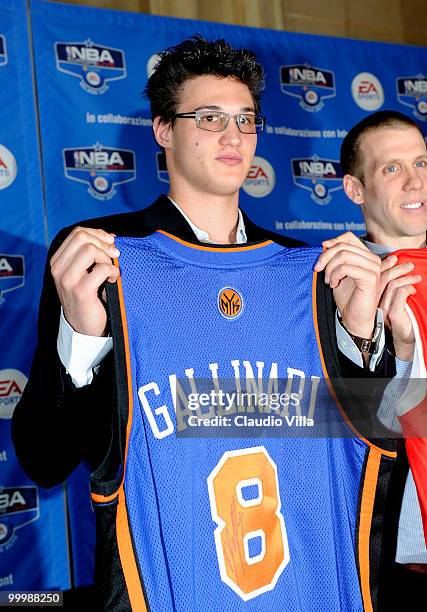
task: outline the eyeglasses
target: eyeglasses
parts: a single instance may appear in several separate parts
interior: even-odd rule
[[[233,115],[220,111],[204,110],[197,110],[193,112],[175,114],[173,118],[194,118],[198,128],[208,131],[219,132],[224,131],[228,126],[230,118],[233,118],[239,131],[248,134],[262,133],[265,123],[265,117],[258,115],[244,113]]]

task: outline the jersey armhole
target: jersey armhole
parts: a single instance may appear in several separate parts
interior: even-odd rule
[[[126,442],[126,433],[129,410],[129,397],[127,375],[125,343],[117,282],[113,284],[107,282],[105,286],[107,295],[107,307],[111,334],[113,338],[114,370],[114,405],[113,409],[111,441],[107,453],[99,467],[91,475],[92,493],[105,497],[113,496],[118,490],[123,479]]]
[[[384,389],[390,380],[352,364],[351,369],[355,376],[343,377],[343,363],[347,359],[344,355],[340,355],[337,342],[335,324],[335,313],[336,307],[333,297],[333,293],[324,280],[324,273],[314,273],[313,282],[313,314],[319,352],[324,376],[328,384],[331,395],[343,417],[355,435],[371,447],[394,459],[396,455],[396,440],[392,437],[394,433],[384,427],[376,416],[381,400]]]

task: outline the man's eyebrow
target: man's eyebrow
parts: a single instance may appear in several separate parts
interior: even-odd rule
[[[222,110],[221,107],[213,105],[203,105],[194,109],[195,111],[198,110],[205,110],[203,109],[210,110],[215,110],[220,111]]]
[[[396,163],[400,163],[401,161],[401,159],[396,157],[394,158],[387,159],[385,160],[380,162],[379,165],[386,165]]]
[[[194,109],[194,111],[201,110],[213,110],[221,112],[221,111],[225,112],[222,107],[215,105],[203,105]],[[241,107],[241,113],[248,113],[250,112],[255,113],[255,111],[254,107]]]
[[[387,159],[378,163],[378,166],[382,166],[395,163],[402,163],[403,159],[398,157],[392,157],[394,158]],[[427,158],[427,150],[425,153],[417,155],[414,159],[416,160],[421,159]]]

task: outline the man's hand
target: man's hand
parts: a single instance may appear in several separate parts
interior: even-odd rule
[[[341,313],[344,326],[350,334],[369,339],[373,336],[377,306],[379,301],[380,293],[381,259],[370,251],[352,232],[347,232],[337,237],[326,241],[322,243],[326,249],[320,256],[315,266],[316,271],[325,270],[325,280],[333,290],[336,304]]]
[[[405,308],[407,299],[410,295],[414,295],[417,291],[414,285],[420,282],[423,278],[419,275],[410,274],[415,265],[411,263],[396,265],[397,257],[393,256],[386,259],[393,259],[393,267],[384,269],[381,274],[381,298],[379,306],[383,312],[385,325],[389,328],[392,334],[393,342],[396,356],[403,361],[412,361],[415,344],[415,338],[411,320]]]
[[[99,289],[105,281],[113,283],[118,279],[119,269],[111,261],[111,257],[118,257],[119,252],[114,246],[114,235],[98,229],[75,227],[52,257],[50,261],[51,270],[66,319],[75,331],[86,335],[101,336],[105,333],[107,318],[105,306],[99,296]]]

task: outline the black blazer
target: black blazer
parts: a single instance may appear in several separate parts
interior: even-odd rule
[[[91,384],[79,389],[75,388],[60,361],[57,352],[57,341],[60,313],[60,304],[48,261],[74,226],[70,226],[60,231],[53,241],[49,250],[40,304],[38,322],[38,339],[28,382],[13,415],[12,426],[12,438],[17,456],[22,467],[29,477],[41,486],[50,487],[64,481],[81,461],[86,460],[93,470],[98,466],[106,454],[112,438],[112,412],[115,396],[113,356],[109,354],[102,363]],[[144,210],[92,219],[79,224],[87,227],[100,228],[118,235],[144,236],[157,229],[162,229],[193,243],[198,242],[189,224],[166,196],[160,196],[153,204]],[[337,351],[334,319],[335,307],[331,291],[324,284],[319,298],[319,324],[323,343],[328,345],[328,367],[336,376],[355,377],[365,376],[367,372],[355,366]],[[248,243],[272,239],[287,247],[302,246],[302,242],[274,234],[255,225],[244,215]]]

